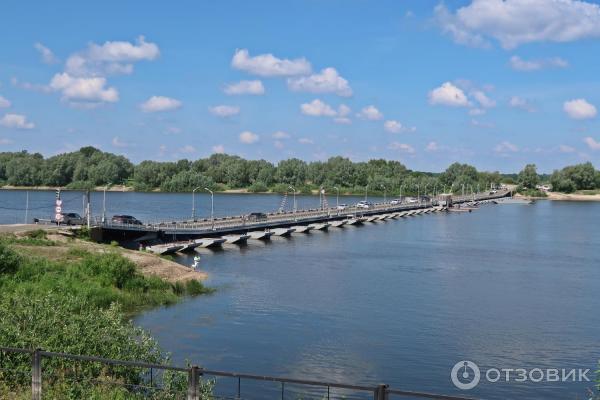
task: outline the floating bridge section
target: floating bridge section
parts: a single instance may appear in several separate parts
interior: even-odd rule
[[[449,206],[459,206],[464,203],[475,203],[508,196],[509,191],[499,191],[493,194],[487,193],[474,194],[467,196],[452,196],[451,201],[430,200],[419,203],[401,204],[381,203],[375,204],[366,209],[353,206],[340,210],[333,208],[267,213],[265,220],[251,221],[244,216],[234,216],[196,221],[179,221],[141,224],[126,224],[107,222],[97,225],[93,231],[93,238],[98,241],[116,240],[122,243],[137,244],[155,244],[147,249],[160,254],[166,254],[177,251],[192,250],[197,247],[207,247],[218,246],[224,243],[242,243],[250,239],[264,240],[274,236],[288,236],[294,233],[306,233],[312,230],[325,230],[331,227],[338,227],[395,218],[447,210]]]

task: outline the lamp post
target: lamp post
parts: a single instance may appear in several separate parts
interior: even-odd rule
[[[195,211],[195,193],[197,190],[203,188],[200,186],[195,188],[194,188],[192,192],[192,218],[193,222],[196,222]]]
[[[367,201],[368,197],[368,183],[365,187],[365,202]]]
[[[106,192],[108,187],[108,183],[103,189],[103,205],[102,220],[103,225],[106,221]]]
[[[339,188],[336,186],[333,188],[336,189],[336,210],[339,209]]]
[[[382,184],[381,186],[384,190],[384,203],[386,203],[386,193],[387,195],[386,190],[386,186]]]
[[[415,185],[417,186],[417,193],[419,207],[421,204],[420,189],[420,188],[419,184]]]
[[[293,213],[295,214],[297,210],[296,197],[296,191],[295,187],[294,187],[290,185],[289,188],[290,189],[292,189],[293,193]]]
[[[205,187],[204,190],[208,191],[211,195],[211,224],[213,231],[214,229],[214,195],[213,191]]]

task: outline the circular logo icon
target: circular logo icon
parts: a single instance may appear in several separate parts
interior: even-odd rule
[[[471,361],[467,361],[463,360],[456,363],[452,369],[451,374],[451,379],[454,385],[458,388],[462,390],[468,390],[472,389],[477,386],[480,380],[481,375],[479,367],[475,363]]]

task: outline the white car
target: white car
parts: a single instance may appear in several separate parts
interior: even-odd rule
[[[392,205],[396,205],[401,204],[401,200],[397,199],[394,199],[390,201],[391,206]]]
[[[337,210],[344,210],[348,207],[347,204],[340,204],[337,206]]]
[[[365,209],[369,209],[371,206],[373,204],[366,201],[361,201],[356,204],[357,209],[358,208]]]

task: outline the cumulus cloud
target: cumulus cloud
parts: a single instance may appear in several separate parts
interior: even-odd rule
[[[346,117],[337,117],[332,120],[337,124],[348,125],[352,123],[352,121],[350,118]]]
[[[567,114],[570,118],[577,119],[589,119],[594,117],[597,115],[597,111],[596,107],[582,98],[580,99],[576,99],[564,102],[563,109]]]
[[[428,152],[435,152],[441,149],[437,142],[433,141],[431,141],[426,145],[425,150]]]
[[[191,145],[186,145],[178,149],[179,152],[185,154],[192,154],[197,152],[195,151],[197,151],[195,147]]]
[[[271,54],[263,54],[251,57],[247,49],[236,50],[231,63],[232,67],[241,70],[264,77],[306,75],[310,74],[312,69],[310,63],[304,58],[300,58],[291,60],[287,59],[280,59]]]
[[[119,148],[124,148],[129,147],[129,144],[123,141],[117,136],[114,136],[111,142],[114,147]]]
[[[297,141],[301,144],[314,144],[314,141],[312,139],[306,138],[301,138]]]
[[[474,90],[471,94],[480,105],[484,108],[491,108],[496,106],[496,102],[488,97],[483,91],[479,90]]]
[[[569,42],[586,38],[600,37],[600,6],[586,1],[576,0],[473,0],[471,3],[452,12],[442,3],[435,8],[434,13],[438,23],[444,33],[451,35],[456,42],[462,44],[485,47],[490,45],[490,38],[497,40],[503,48],[510,49],[526,43],[539,42]]]
[[[558,148],[559,152],[564,153],[572,153],[576,151],[575,148],[572,147],[567,145],[559,145]]]
[[[518,152],[519,150],[518,146],[515,145],[507,141],[503,141],[494,147],[494,151],[497,153],[511,153]]]
[[[13,141],[9,139],[5,138],[0,138],[0,145],[8,145],[13,143]]]
[[[49,48],[38,42],[34,44],[34,47],[40,54],[43,62],[47,64],[54,64],[59,62],[59,60]]]
[[[212,147],[213,154],[214,153],[221,154],[225,153],[225,147],[221,144],[220,144]]]
[[[456,86],[450,82],[444,82],[441,86],[434,89],[429,92],[429,100],[430,104],[435,105],[442,105],[456,107],[466,107],[470,105],[469,101],[463,90]]]
[[[225,118],[237,115],[240,111],[240,108],[237,106],[221,105],[217,105],[219,106],[209,107],[209,112],[214,115],[218,117]]]
[[[239,138],[240,142],[247,144],[251,144],[257,142],[259,139],[259,135],[249,131],[245,131],[241,133],[240,132]]]
[[[0,108],[7,108],[11,106],[11,102],[2,96],[0,94]]]
[[[383,119],[383,115],[375,106],[371,105],[365,107],[356,115],[360,118],[373,121]]]
[[[148,113],[168,111],[174,110],[179,108],[182,106],[182,102],[176,99],[163,96],[153,96],[144,102],[145,103],[140,104],[140,109],[144,112]]]
[[[596,141],[594,138],[590,137],[585,137],[583,140],[587,145],[590,149],[596,151],[596,150],[600,150],[600,142]]]
[[[277,131],[271,136],[275,139],[288,139],[292,136],[286,132],[282,131]]]
[[[401,132],[403,127],[401,123],[395,120],[389,120],[384,122],[384,129],[389,132],[394,133],[399,133]]]
[[[262,95],[266,92],[261,80],[243,80],[239,82],[227,84],[224,89],[224,92],[229,95],[242,95],[246,94],[253,95]]]
[[[288,86],[290,90],[299,92],[322,93],[333,93],[343,97],[347,97],[352,96],[353,92],[347,80],[340,76],[335,68],[330,67],[324,69],[319,73],[308,76],[304,76],[295,78],[288,78]]]
[[[528,112],[534,112],[535,108],[525,99],[518,96],[512,96],[509,101],[509,106],[513,108],[517,108]]]
[[[101,45],[90,43],[87,49],[81,52],[70,55],[65,64],[66,72],[74,76],[101,76],[121,74],[131,74],[133,71],[133,63],[145,60],[153,60],[160,56],[160,51],[157,45],[153,43],[146,42],[144,36],[139,36],[135,44],[127,41],[108,41]]]
[[[391,142],[388,146],[389,149],[398,151],[411,154],[415,153],[415,150],[411,145],[403,143],[395,142]]]
[[[552,67],[559,68],[565,68],[569,65],[567,61],[561,58],[557,57],[545,59],[529,60],[525,60],[516,55],[511,57],[509,62],[512,69],[519,71],[527,72],[540,70],[544,68]]]
[[[8,113],[4,115],[2,119],[0,119],[0,125],[8,128],[23,129],[31,129],[35,128],[35,124],[28,121],[25,115]]]
[[[109,102],[114,102],[118,101],[119,97],[118,91],[113,87],[107,87],[107,82],[106,78],[100,77],[75,77],[67,73],[60,73],[54,75],[49,85],[50,90],[61,92],[63,100],[69,101],[82,101],[94,103]]]
[[[300,108],[302,113],[306,115],[319,117],[322,116],[332,117],[337,116],[337,112],[329,105],[318,99],[316,99],[309,103],[301,104]]]

